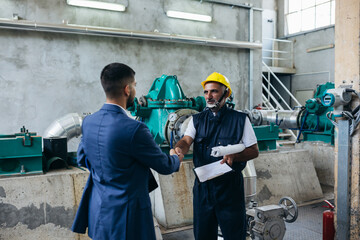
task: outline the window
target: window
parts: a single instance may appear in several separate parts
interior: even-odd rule
[[[291,34],[299,32],[308,31],[327,26],[335,24],[335,0],[286,0],[285,11],[285,19],[286,33]]]

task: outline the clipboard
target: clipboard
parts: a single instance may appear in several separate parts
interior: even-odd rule
[[[206,165],[200,166],[202,167],[193,168],[193,170],[197,179],[200,181],[198,182],[204,182],[215,178],[223,175],[229,172],[235,171],[226,163],[222,164],[219,163],[223,160],[220,160]]]

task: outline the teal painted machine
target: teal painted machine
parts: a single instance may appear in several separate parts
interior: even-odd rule
[[[42,138],[41,136],[37,136],[37,132],[30,132],[24,127],[22,127],[19,133],[4,135],[0,135],[0,176],[10,176],[34,174],[42,174],[52,169],[67,168],[67,137],[54,137]],[[43,145],[44,147],[44,153],[43,150]]]
[[[24,127],[20,129],[20,133],[16,133],[11,135],[0,135],[0,175],[9,175],[7,176],[17,175],[36,174],[43,173],[42,160],[43,162],[42,153],[42,136],[36,136],[36,132],[30,132]]]
[[[258,126],[253,126],[254,132],[257,138],[259,151],[264,151],[275,150],[277,149],[276,144],[276,140],[280,139],[279,138],[279,126],[274,125],[276,124],[271,123],[270,125]]]
[[[328,143],[334,144],[334,127],[330,120],[327,117],[327,113],[333,111],[333,107],[324,105],[322,102],[323,97],[329,89],[334,89],[334,84],[330,82],[317,86],[317,88],[313,98],[307,100],[304,107],[296,108],[293,110],[252,110],[249,114],[252,123],[256,126],[260,126],[274,124],[282,129],[300,130],[297,139],[299,143],[301,134],[303,135],[303,141],[322,141]]]
[[[322,141],[328,143],[334,144],[334,126],[331,122],[326,116],[327,113],[334,111],[333,107],[327,107],[322,104],[321,100],[328,89],[334,89],[334,83],[328,82],[325,84],[319,85],[315,93],[313,98],[306,101],[305,107],[305,111],[302,115],[300,128],[299,130],[303,135],[303,141]]]
[[[132,115],[137,117],[137,118],[149,127],[150,131],[154,137],[156,143],[160,145],[165,152],[176,142],[182,137],[187,127],[190,116],[204,109],[206,105],[205,99],[203,97],[187,98],[183,92],[178,80],[176,76],[162,75],[161,77],[155,79],[150,89],[148,94],[139,98],[134,100],[134,106],[129,109]]]

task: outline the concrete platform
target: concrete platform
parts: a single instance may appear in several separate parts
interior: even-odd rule
[[[35,239],[39,240],[88,239],[86,235],[77,235],[70,231],[71,226],[88,176],[88,170],[71,167],[73,168],[49,172],[43,175],[0,178],[0,239]],[[277,204],[280,198],[286,195],[294,198],[297,203],[309,201],[323,197],[313,164],[308,150],[299,149],[292,151],[279,151],[262,153],[254,162],[258,174],[257,187],[259,205]],[[152,203],[161,208],[165,206],[161,222],[173,227],[192,224],[192,185],[194,178],[191,161],[182,164],[180,172],[166,176],[157,176],[161,191],[160,200],[156,200]]]

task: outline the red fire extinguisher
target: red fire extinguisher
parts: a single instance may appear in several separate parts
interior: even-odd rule
[[[335,235],[334,220],[334,205],[329,202],[330,201],[325,200],[325,202],[329,205],[327,206],[323,206],[330,209],[328,210],[327,210],[323,212],[323,240],[334,240]]]

